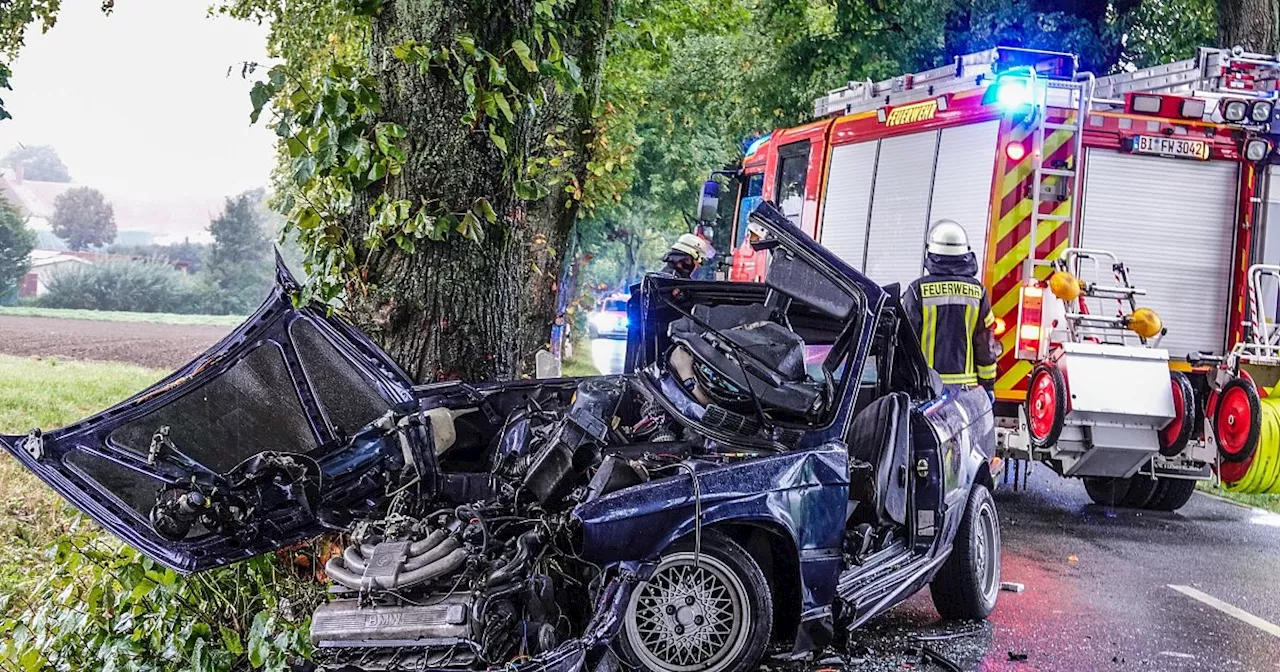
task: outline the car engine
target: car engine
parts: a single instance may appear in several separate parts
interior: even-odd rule
[[[423,497],[409,484],[396,493],[384,516],[355,523],[344,552],[326,563],[333,599],[314,612],[311,635],[326,669],[403,670],[442,667],[489,668],[535,656],[582,632],[601,573],[598,567],[576,556],[570,512],[575,504],[661,476],[672,475],[681,462],[694,455],[710,461],[729,459],[706,449],[705,441],[680,441],[693,433],[677,424],[652,400],[624,404],[626,396],[640,394],[630,379],[621,377],[589,379],[579,383],[568,404],[557,408],[535,402],[511,412],[489,442],[489,463],[485,496],[473,502],[458,503]]]

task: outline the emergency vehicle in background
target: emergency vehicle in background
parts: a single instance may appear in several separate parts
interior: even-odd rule
[[[1280,67],[1275,57],[1206,47],[1186,61],[1100,78],[1080,71],[1072,54],[1000,47],[960,57],[943,67],[878,82],[851,82],[815,101],[815,121],[769,134],[751,144],[728,192],[734,199],[732,279],[751,281],[763,276],[768,254],[751,248],[747,214],[762,200],[773,200],[798,226],[848,263],[884,285],[906,285],[922,274],[929,223],[945,217],[965,227],[989,294],[1002,350],[995,389],[1002,456],[1024,466],[1043,461],[1064,476],[1084,476],[1091,496],[1103,503],[1174,510],[1190,497],[1195,480],[1210,479],[1217,464],[1214,418],[1205,419],[1204,405],[1225,355],[1244,338],[1246,272],[1252,263],[1280,263],[1280,202],[1271,167],[1280,122],[1274,104]],[[1072,282],[1085,296],[1056,297],[1046,282],[1052,272],[1072,273],[1088,251],[1105,251],[1104,278]],[[1111,332],[1131,328],[1138,299],[1164,321],[1161,335],[1127,341]],[[1089,450],[1122,450],[1126,441],[1136,442],[1122,460],[1083,459]],[[1049,368],[1059,374],[1027,400],[1033,372]],[[1150,430],[1140,437],[1119,438],[1113,430],[1136,423]],[[1075,328],[1091,307],[1111,322]],[[1175,455],[1169,443],[1182,434],[1189,438]],[[1055,265],[1070,247],[1087,252]],[[1033,431],[1047,423],[1058,430],[1048,436]],[[1172,373],[1152,376],[1151,360]],[[1120,374],[1137,366],[1144,373],[1136,378]],[[1081,397],[1110,390],[1107,400]],[[1074,441],[1059,440],[1064,425]]]

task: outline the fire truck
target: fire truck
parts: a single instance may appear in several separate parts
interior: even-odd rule
[[[814,121],[774,132],[753,142],[727,190],[734,198],[730,279],[752,281],[762,275],[768,258],[754,249],[747,215],[762,200],[774,201],[800,228],[848,263],[884,285],[906,285],[923,273],[925,238],[932,222],[946,217],[965,227],[991,301],[1001,350],[995,392],[1000,454],[1023,471],[1042,461],[1064,476],[1084,476],[1090,495],[1100,503],[1173,510],[1190,498],[1195,481],[1215,477],[1214,420],[1204,416],[1217,368],[1245,335],[1247,274],[1252,263],[1280,263],[1280,220],[1280,188],[1271,188],[1280,120],[1275,107],[1280,66],[1274,56],[1205,47],[1185,61],[1099,78],[1079,70],[1072,54],[1000,47],[956,58],[942,67],[877,82],[851,82],[815,100]],[[1077,281],[1084,295],[1058,301],[1048,292],[1051,273],[1079,271],[1064,262],[1069,249],[1074,264],[1104,260],[1101,275],[1124,281]],[[1110,338],[1129,324],[1138,303],[1164,322],[1158,337]],[[1045,394],[1027,395],[1036,371],[1050,365],[1066,375]],[[1055,427],[1080,425],[1073,441],[1034,432],[1056,408]],[[1131,361],[1156,362],[1164,377],[1118,375]],[[1132,449],[1120,460],[1093,459],[1092,449]],[[1170,456],[1169,433],[1190,435],[1181,452]],[[1144,434],[1116,438],[1115,428],[1145,426]],[[1108,314],[1081,317],[1100,298]],[[1044,300],[1067,307],[1056,312],[1039,309]],[[1110,392],[1108,400],[1085,398]]]

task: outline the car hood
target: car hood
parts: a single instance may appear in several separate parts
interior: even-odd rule
[[[277,258],[277,282],[269,297],[253,316],[216,345],[157,384],[99,414],[58,430],[33,429],[27,436],[0,436],[0,445],[30,471],[112,533],[167,567],[186,572],[226,564],[307,538],[381,495],[380,467],[400,451],[372,423],[413,398],[410,377],[360,333],[322,308],[293,306],[298,285]]]

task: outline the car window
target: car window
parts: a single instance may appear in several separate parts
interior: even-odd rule
[[[779,152],[780,164],[779,169],[777,203],[783,214],[794,223],[798,224],[803,210],[805,195],[805,188],[809,158],[809,140],[783,146]]]

